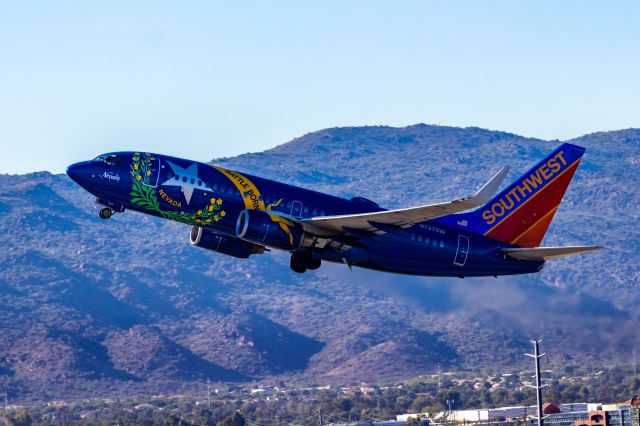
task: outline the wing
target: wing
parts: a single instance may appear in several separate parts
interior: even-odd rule
[[[352,230],[361,230],[379,233],[385,233],[381,228],[385,226],[394,226],[406,228],[418,223],[481,206],[488,202],[497,190],[510,168],[504,167],[478,191],[472,196],[453,200],[453,201],[408,208],[365,213],[311,218],[302,221],[303,227],[308,231],[315,234],[324,236],[339,235]]]

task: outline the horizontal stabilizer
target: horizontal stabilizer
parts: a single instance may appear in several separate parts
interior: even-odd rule
[[[566,247],[546,247],[524,248],[504,248],[502,250],[506,255],[519,260],[538,261],[544,261],[591,251],[599,250],[603,248],[603,246],[568,246]]]

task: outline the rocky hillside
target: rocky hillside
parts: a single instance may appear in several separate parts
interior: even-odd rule
[[[438,363],[444,368],[505,368],[529,362],[521,356],[531,337],[543,336],[552,362],[597,364],[625,363],[639,335],[640,269],[637,265],[639,242],[640,129],[590,134],[572,141],[589,148],[545,241],[546,245],[604,243],[608,250],[548,264],[540,275],[465,280],[405,277],[329,265],[301,276],[290,272],[286,255],[273,253],[241,261],[189,246],[188,227],[133,213],[120,214],[109,221],[99,220],[92,197],[64,176],[42,172],[20,176],[0,175],[0,323],[0,392],[8,391],[11,399],[51,399],[138,392],[176,392],[212,381],[278,380],[308,382],[384,380],[432,372]],[[245,171],[344,196],[365,196],[387,207],[408,206],[465,195],[476,188],[503,165],[512,165],[512,179],[558,144],[480,129],[419,125],[403,128],[377,127],[327,129],[304,136],[268,151],[214,161]]]

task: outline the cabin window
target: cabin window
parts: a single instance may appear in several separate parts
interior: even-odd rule
[[[312,212],[315,217],[317,214],[317,209],[313,209],[313,212]]]
[[[414,233],[411,233],[410,235],[410,239],[413,240],[415,240],[416,236]]]
[[[291,202],[287,202],[286,207],[287,205],[287,209],[291,209]]]
[[[182,181],[186,183],[187,182],[187,178],[188,177],[184,176],[182,177]]]
[[[425,243],[428,244],[429,244],[430,240],[430,239],[429,237],[425,237]]]
[[[213,184],[212,188],[214,191],[218,189],[218,185],[217,184]]]
[[[198,186],[202,186],[202,181],[200,180],[198,180]]]
[[[422,243],[423,239],[422,235],[418,235],[418,236],[417,238],[420,243],[421,241]]]
[[[190,182],[192,185],[195,183],[195,179],[193,178],[192,179],[191,177]]]
[[[443,248],[444,248],[444,241],[440,241],[440,247]]]
[[[321,216],[325,216],[325,211],[321,211],[320,214]]]
[[[179,180],[179,176],[177,175],[175,175],[174,178],[174,180],[178,181]]]
[[[432,245],[435,247],[437,247],[437,241],[435,239],[432,241]]]

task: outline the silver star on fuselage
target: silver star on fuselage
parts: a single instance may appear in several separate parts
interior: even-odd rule
[[[213,190],[206,185],[198,176],[198,165],[195,163],[186,168],[181,167],[170,161],[167,161],[175,176],[162,183],[163,186],[177,186],[181,187],[182,192],[184,195],[187,205],[189,205],[192,196],[195,189],[205,190],[213,192]],[[197,182],[201,182],[200,186]]]

